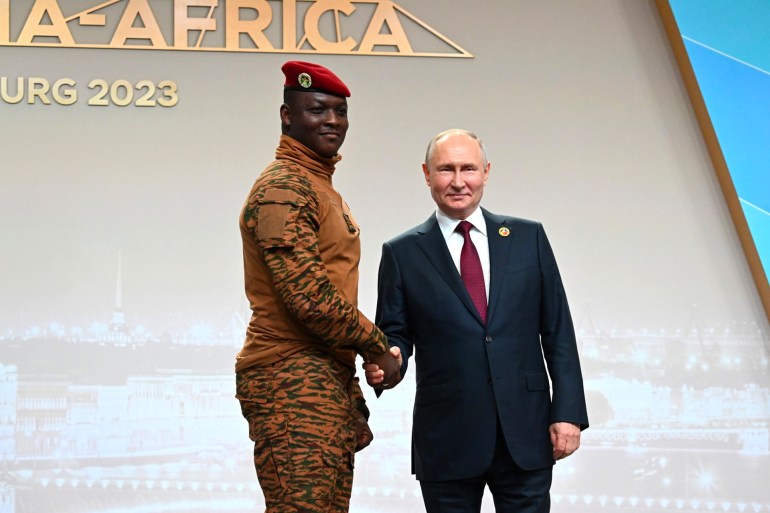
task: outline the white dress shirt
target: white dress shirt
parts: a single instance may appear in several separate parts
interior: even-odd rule
[[[486,223],[481,209],[477,207],[477,209],[469,216],[465,220],[472,224],[473,226],[469,233],[472,241],[477,250],[480,260],[484,278],[487,301],[489,300],[490,270],[489,248]],[[457,226],[462,220],[453,219],[446,215],[438,208],[436,214],[437,221],[441,230],[455,265],[459,274],[460,270],[460,260],[462,247],[464,243],[464,238],[462,234],[456,231]]]

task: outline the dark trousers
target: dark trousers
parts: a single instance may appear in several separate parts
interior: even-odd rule
[[[483,475],[473,478],[450,481],[419,481],[427,513],[480,513],[485,486],[489,486],[497,513],[548,513],[550,509],[550,497],[549,492],[552,480],[552,467],[530,471],[526,471],[517,466],[512,459],[507,448],[501,428],[498,421],[497,437],[495,453],[492,463],[487,471]]]

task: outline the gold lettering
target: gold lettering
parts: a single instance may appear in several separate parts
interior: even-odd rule
[[[296,11],[296,0],[285,0],[282,2],[283,6],[283,50],[287,52],[292,52],[296,51],[297,47],[296,24],[297,22]]]
[[[115,47],[125,47],[127,39],[136,39],[149,40],[152,47],[163,48],[169,48],[163,37],[160,27],[147,0],[130,0],[121,18],[113,36],[110,46]],[[137,27],[133,26],[138,17],[143,26]]]
[[[0,96],[4,102],[11,104],[15,104],[19,103],[22,99],[24,95],[24,80],[22,77],[18,77],[16,81],[17,82],[16,89],[16,94],[12,96],[8,94],[8,81],[7,77],[0,77]]]
[[[23,11],[11,11],[12,0],[0,0],[0,46],[56,46],[74,48],[162,49],[249,52],[309,53],[441,57],[474,57],[470,53],[397,4],[397,0],[246,0],[176,0],[163,2],[152,0],[79,0],[64,2],[57,0],[17,0]],[[405,29],[415,30],[444,43],[450,49],[438,52],[415,52]],[[111,35],[104,35],[105,30],[88,32],[103,35],[102,40],[76,43],[71,23],[84,27],[116,27]],[[358,4],[365,4],[373,14],[361,31],[349,26],[348,17],[355,16]],[[157,18],[153,9],[160,4],[173,9],[172,20],[161,29],[159,21],[168,22],[165,17]],[[84,3],[91,7],[64,17],[59,4]],[[17,39],[12,41],[17,32],[12,22],[20,16],[23,23]],[[222,35],[216,30],[219,24],[224,24]],[[221,6],[225,14],[216,13]],[[29,13],[24,19],[23,12]]]
[[[132,84],[126,80],[117,80],[112,83],[110,89],[110,96],[113,104],[117,106],[122,107],[129,105],[133,101],[134,91]]]
[[[79,25],[84,26],[106,26],[106,15],[102,14],[85,13],[78,16],[78,20]]]
[[[148,80],[140,80],[136,85],[137,91],[146,90],[136,101],[135,105],[138,107],[153,107],[157,104],[153,97],[156,91],[156,87],[154,83]]]
[[[73,45],[74,47],[75,43],[67,24],[56,0],[37,0],[33,6],[17,41],[20,44],[31,44],[35,37],[42,36],[57,37],[62,45]],[[52,23],[48,24],[42,23],[46,14]]]
[[[166,80],[159,83],[158,86],[162,93],[162,97],[158,99],[158,104],[164,107],[173,107],[179,102],[178,87],[175,81]]]
[[[8,44],[10,37],[10,0],[0,0],[0,44]]]
[[[188,32],[193,31],[200,31],[199,37],[195,47],[199,48],[205,33],[207,30],[216,31],[216,19],[213,18],[213,13],[218,4],[218,0],[174,0],[174,29],[175,33],[174,40],[174,47],[179,48],[188,48]],[[189,6],[201,7],[209,7],[209,12],[206,18],[189,17]]]
[[[34,104],[36,97],[40,98],[43,103],[47,105],[51,103],[47,96],[46,96],[50,88],[49,82],[45,78],[30,77],[28,80],[28,104]]]
[[[109,104],[107,97],[109,90],[109,85],[104,79],[95,79],[90,81],[88,85],[89,89],[99,89],[89,100],[87,105],[91,106],[108,106]]]
[[[77,90],[74,89],[75,81],[68,78],[61,78],[54,83],[52,91],[52,96],[57,103],[63,105],[73,105],[77,100]],[[67,86],[67,89],[64,90],[62,95],[62,86]]]
[[[226,48],[231,49],[235,49],[240,48],[240,34],[247,34],[255,44],[257,48],[267,50],[274,50],[273,46],[266,37],[263,32],[272,22],[272,10],[267,0],[230,0],[226,5]],[[245,21],[240,19],[240,12],[244,9],[250,9],[256,12],[256,20]]]
[[[357,9],[353,3],[345,0],[319,0],[309,8],[305,18],[305,36],[298,46],[301,48],[303,40],[307,40],[318,52],[335,53],[341,53],[350,52],[356,45],[356,41],[350,37],[340,41],[341,35],[339,16],[339,11],[348,16]],[[326,39],[321,35],[319,26],[321,16],[327,11],[334,11],[336,36],[338,41],[333,42]]]
[[[397,47],[399,53],[413,54],[412,48],[396,12],[394,2],[388,0],[384,0],[379,3],[360,45],[359,51],[363,53],[368,53],[373,51],[374,46],[393,46]],[[386,24],[390,33],[382,33],[382,27]]]

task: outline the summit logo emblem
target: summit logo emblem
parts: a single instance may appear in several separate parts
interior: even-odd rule
[[[171,50],[282,53],[339,54],[470,58],[474,56],[392,0],[101,0],[0,0],[0,46],[128,49],[133,50]]]

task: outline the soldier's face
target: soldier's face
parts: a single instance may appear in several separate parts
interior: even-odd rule
[[[295,139],[319,155],[328,158],[335,156],[343,143],[349,126],[347,102],[345,98],[318,92],[303,92],[293,95],[291,102],[281,107],[281,115],[282,123],[287,127],[286,134]]]

